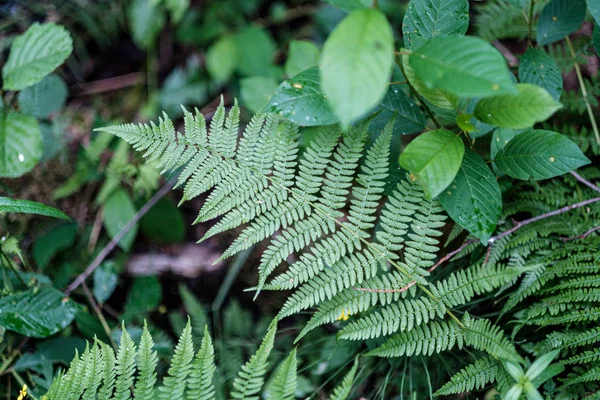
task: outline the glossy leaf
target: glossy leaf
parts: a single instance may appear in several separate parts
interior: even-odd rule
[[[587,0],[587,5],[590,13],[594,19],[596,24],[600,24],[600,0]]]
[[[516,93],[516,89],[511,81],[506,63],[501,53],[490,44],[480,38],[463,36],[454,36],[450,37],[437,37],[427,42],[409,56],[409,64],[427,88],[439,88],[463,97],[482,97]]]
[[[211,46],[207,52],[205,61],[207,70],[213,79],[220,83],[226,82],[234,72],[237,60],[237,49],[235,41],[232,36],[224,36]]]
[[[446,211],[452,219],[475,236],[485,245],[493,233],[502,210],[502,198],[500,188],[493,173],[479,155],[470,149],[466,149],[460,168],[453,182],[439,195],[439,200]]]
[[[365,8],[353,12],[344,19],[334,30],[324,44],[321,60],[321,79],[323,90],[331,107],[343,126],[347,126],[365,114],[377,105],[385,95],[393,61],[393,33],[385,15],[377,9]]]
[[[518,91],[518,95],[506,95],[487,98],[480,100],[475,109],[475,114],[476,118],[485,123],[501,127],[508,128],[519,129],[531,127],[534,123],[544,121],[563,106],[553,98],[544,88],[531,84],[517,84]]]
[[[108,300],[113,293],[117,285],[118,279],[114,262],[108,261],[102,264],[94,271],[93,278],[93,294],[97,302],[101,304]]]
[[[28,115],[17,113],[5,113],[0,110],[0,177],[7,177],[14,178],[19,177],[32,169],[40,160],[43,152],[42,147],[42,137],[38,123],[34,117]]]
[[[240,88],[242,104],[251,111],[255,113],[263,109],[269,102],[272,95],[274,94],[278,87],[278,83],[274,78],[262,76],[256,76],[254,77],[245,78],[240,81]]]
[[[421,46],[427,41],[437,36],[464,35],[467,31],[469,24],[469,5],[468,0],[411,0],[408,5],[407,11],[404,17],[402,27],[404,42],[404,46],[408,49],[415,49]]]
[[[13,199],[6,197],[0,197],[0,213],[15,213],[34,214],[53,217],[62,219],[71,220],[68,216],[62,212],[52,207],[36,202],[27,200]]]
[[[593,29],[593,44],[597,55],[600,55],[600,27],[598,23],[595,23]]]
[[[0,298],[0,326],[26,336],[41,338],[47,337],[64,329],[72,322],[75,316],[76,307],[74,302],[65,296],[62,292],[50,287],[38,288]]]
[[[21,90],[38,82],[53,71],[66,60],[73,50],[73,43],[68,31],[61,26],[52,23],[40,24],[35,22],[27,30],[13,41],[8,59],[2,69],[4,90]]]
[[[63,79],[53,74],[46,77],[41,81],[34,85],[26,88],[18,94],[18,99],[21,112],[40,118],[45,118],[57,111],[64,106],[67,97],[68,91],[66,84]]]
[[[506,128],[498,128],[494,131],[492,139],[490,152],[492,160],[495,159],[496,154],[501,150],[517,135],[523,131],[521,130]]]
[[[104,226],[109,236],[113,238],[118,234],[133,217],[136,211],[132,201],[128,194],[122,189],[117,189],[107,199],[103,206],[103,218]],[[119,241],[118,245],[125,251],[129,251],[137,232],[137,224]]]
[[[554,100],[559,101],[562,92],[563,84],[562,76],[554,59],[541,49],[529,48],[525,53],[522,58],[519,65],[519,78],[522,83],[527,83],[534,84],[543,88],[551,95]]]
[[[589,159],[583,154],[576,144],[561,134],[545,130],[528,130],[519,134],[514,138],[495,156],[495,164],[508,175],[514,178],[524,180],[532,179],[538,180],[551,178],[565,173],[590,163]]]
[[[306,41],[292,40],[289,46],[288,55],[285,65],[285,73],[290,77],[295,76],[305,70],[318,65],[320,56],[320,50],[313,42]]]
[[[330,110],[329,106],[322,91],[318,67],[313,67],[281,83],[265,108],[265,111],[279,113],[287,119],[297,124],[304,126],[329,125],[339,122],[334,113]]]
[[[587,8],[584,0],[553,0],[545,6],[540,15],[537,28],[537,41],[539,45],[547,45],[560,40],[576,31],[582,24],[585,18]]]
[[[451,184],[458,172],[464,155],[464,145],[461,139],[457,135],[447,130],[441,129],[423,133],[411,142],[409,143],[400,156],[399,161],[401,167],[409,171],[416,180],[422,184],[427,199],[431,199],[436,197]]]
[[[423,81],[419,78],[410,65],[409,61],[409,57],[405,55],[402,60],[403,66],[403,71],[406,78],[413,88],[425,99],[431,104],[444,110],[450,110],[454,111],[457,107],[459,101],[457,96],[441,89],[434,89],[427,87]]]
[[[398,86],[394,85],[389,87],[386,95],[377,110],[379,112],[372,121],[370,126],[372,130],[381,132],[391,118],[395,117],[394,132],[404,135],[419,132],[425,129],[426,122],[423,113],[416,103]]]

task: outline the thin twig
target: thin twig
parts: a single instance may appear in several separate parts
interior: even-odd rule
[[[577,63],[575,51],[573,47],[572,43],[568,36],[566,38],[566,42],[573,60],[574,66],[579,83],[583,98],[590,121],[597,143],[600,144],[600,133],[593,112],[592,107],[587,97],[588,95],[580,68],[578,63]]]
[[[85,270],[69,285],[65,291],[65,295],[68,296],[87,279],[116,246],[120,241],[136,224],[155,204],[171,190],[174,184],[173,182],[168,182],[147,202],[102,250]]]
[[[143,73],[137,72],[123,75],[77,85],[74,88],[78,88],[82,91],[76,94],[78,96],[84,96],[108,92],[142,84],[144,80]]]
[[[575,179],[587,186],[593,190],[600,193],[600,188],[584,178],[576,172],[574,171],[570,171],[571,175],[572,175],[576,178]]]
[[[82,287],[89,302],[100,321],[106,334],[110,341],[113,348],[117,351],[117,347],[112,337],[110,328],[106,320],[103,315],[102,311],[99,305],[95,300],[93,295],[84,280],[82,283]]]
[[[565,237],[560,239],[565,243],[569,241],[580,239],[584,239],[591,234],[596,231],[600,230],[600,226],[599,226],[592,228],[582,234],[572,237]]]

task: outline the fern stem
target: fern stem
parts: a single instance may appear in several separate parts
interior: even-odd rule
[[[595,119],[591,105],[587,97],[588,95],[580,68],[578,63],[577,63],[575,50],[569,37],[566,37],[566,42],[573,60],[576,73],[587,111],[595,138],[597,143],[600,144],[600,134],[597,123]]]

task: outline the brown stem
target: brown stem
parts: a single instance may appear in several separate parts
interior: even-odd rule
[[[600,226],[599,226],[592,228],[582,234],[573,237],[569,237],[561,238],[562,241],[566,243],[566,242],[579,239],[583,239],[590,235],[592,233],[596,231],[600,230]]]
[[[67,297],[86,280],[109,254],[116,247],[119,242],[136,224],[155,204],[171,190],[173,186],[173,182],[168,182],[149,200],[115,236],[98,254],[88,267],[68,286],[64,293]]]
[[[572,175],[576,178],[575,179],[587,186],[593,190],[600,193],[600,188],[584,178],[576,172],[574,171],[570,171],[571,175]]]
[[[99,305],[95,300],[87,285],[84,280],[82,287],[91,306],[99,319],[104,330],[111,343],[112,347],[117,351],[117,347],[111,335],[111,331]]]

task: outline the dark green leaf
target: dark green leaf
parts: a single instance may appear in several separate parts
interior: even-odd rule
[[[459,96],[468,97],[482,97],[516,93],[516,89],[510,78],[510,74],[503,56],[496,48],[480,38],[463,36],[454,36],[450,37],[435,37],[409,55],[409,64],[427,88],[444,89]]]
[[[61,225],[52,229],[34,243],[33,250],[33,254],[35,262],[41,270],[44,270],[55,255],[61,251],[69,248],[74,244],[77,234],[77,225],[69,223]]]
[[[345,11],[350,12],[357,10],[362,8],[369,7],[371,0],[323,0]]]
[[[248,109],[253,112],[258,112],[261,110],[268,104],[271,97],[276,91],[278,87],[278,83],[274,78],[262,76],[255,76],[242,79],[240,82],[240,87],[242,104]]]
[[[75,303],[70,299],[65,297],[63,293],[53,288],[47,287],[39,289],[34,289],[0,298],[0,326],[19,333],[26,336],[41,338],[47,337],[67,327],[74,319],[76,310]]]
[[[237,69],[242,75],[249,76],[273,76],[273,70],[272,60],[276,47],[274,41],[266,31],[256,26],[250,26],[240,31],[235,37],[235,41],[237,50]]]
[[[600,55],[600,27],[597,22],[596,24],[595,22],[593,29],[593,44],[596,51],[597,55]]]
[[[545,130],[528,130],[519,134],[509,142],[495,157],[495,163],[500,169],[513,178],[525,180],[531,179],[538,180],[551,178],[565,173],[590,163],[589,159],[584,155],[575,143],[559,133]]]
[[[66,60],[73,50],[72,40],[67,30],[60,26],[53,23],[40,24],[35,22],[27,30],[13,41],[8,59],[3,68],[3,89],[8,90],[21,90],[38,82],[53,71]],[[43,42],[43,46],[38,45]]]
[[[494,231],[502,209],[502,200],[500,188],[493,173],[479,155],[470,149],[466,149],[460,169],[454,180],[445,191],[440,194],[439,199],[442,205],[451,218],[474,235],[485,245]]]
[[[440,193],[448,187],[458,173],[464,153],[464,145],[462,141],[458,136],[447,130],[441,129],[423,133],[411,142],[409,143],[400,156],[399,161],[401,167],[411,172],[415,179],[420,182],[423,187],[426,197],[430,199],[437,197]]]
[[[183,241],[185,234],[185,222],[181,212],[169,199],[163,198],[156,203],[144,217],[140,220],[140,227],[145,236],[152,241],[162,244],[178,243]]]
[[[164,27],[166,20],[164,9],[154,1],[142,0],[133,0],[129,6],[128,13],[129,23],[133,40],[141,49],[149,49],[153,47],[158,36]]]
[[[397,85],[389,86],[389,88],[386,95],[377,110],[379,112],[372,121],[370,126],[372,130],[378,131],[382,131],[386,124],[391,118],[395,117],[394,132],[401,134],[410,134],[419,132],[425,129],[425,118],[421,110],[415,102]]]
[[[538,86],[526,83],[517,85],[518,95],[507,95],[497,96],[480,100],[475,109],[475,117],[482,122],[505,128],[521,129],[531,127],[534,123],[544,121],[562,107],[560,103],[553,99],[551,95],[544,89]]]
[[[522,132],[522,130],[506,128],[497,128],[493,134],[491,145],[491,160],[495,159],[496,154],[501,150],[517,135]]]
[[[157,308],[162,300],[162,289],[157,277],[155,276],[145,276],[136,278],[129,292],[125,306],[124,319],[126,320],[135,318],[136,320],[141,321],[146,313]]]
[[[476,98],[470,98],[466,100],[466,104],[463,102],[465,108],[465,112],[471,115],[472,117],[468,122],[473,125],[475,129],[471,132],[469,132],[469,136],[474,139],[481,137],[487,134],[493,130],[494,126],[484,123],[479,120],[473,116],[474,110],[476,106],[480,99]]]
[[[20,213],[41,215],[70,220],[68,216],[62,212],[54,208],[37,202],[26,200],[13,199],[5,197],[0,197],[0,213]]]
[[[98,303],[102,304],[107,300],[108,300],[114,291],[117,285],[118,279],[114,262],[110,261],[106,261],[95,270],[93,276],[93,293]]]
[[[110,237],[113,238],[117,235],[134,216],[136,211],[129,195],[122,189],[116,189],[106,201],[103,206],[103,219],[104,225]],[[119,246],[125,251],[129,251],[137,233],[137,224],[119,241]]]
[[[32,169],[39,161],[42,155],[42,139],[40,129],[38,123],[34,117],[18,113],[5,113],[0,110],[0,177],[7,177],[14,178],[19,177]]]
[[[19,93],[18,99],[20,108],[23,113],[32,115],[39,118],[45,118],[57,111],[63,106],[66,100],[68,92],[65,82],[57,75],[53,74],[46,77],[41,81],[34,85],[25,89]]]
[[[596,24],[600,24],[600,0],[587,0],[588,10],[589,8],[590,13],[594,19]]]
[[[272,97],[265,109],[267,111],[281,114],[287,119],[297,124],[304,126],[329,125],[338,122],[337,118],[329,108],[321,87],[318,67],[313,67],[283,82]]]
[[[559,101],[562,91],[563,81],[562,76],[554,59],[541,49],[529,48],[525,53],[522,58],[519,65],[519,78],[522,83],[527,83],[534,84],[543,88],[551,95],[554,100]]]
[[[324,44],[321,60],[321,79],[323,90],[331,107],[343,126],[347,126],[361,117],[376,106],[384,96],[386,92],[393,61],[393,33],[386,16],[377,9],[365,8],[353,12],[344,19],[334,30]]]
[[[404,41],[404,46],[408,49],[416,49],[432,38],[439,36],[462,35],[466,33],[469,25],[469,5],[468,0],[411,0],[408,5],[408,8],[403,20],[402,29]]]
[[[288,57],[285,64],[285,72],[289,77],[293,77],[307,69],[318,65],[320,56],[320,50],[314,43],[307,41],[302,41],[294,40],[289,44]]]
[[[228,81],[235,69],[237,61],[237,49],[234,37],[230,36],[224,36],[211,46],[207,52],[205,61],[206,67],[209,73],[214,80],[220,83]]]
[[[582,25],[586,14],[586,5],[585,0],[553,0],[545,6],[540,15],[537,28],[537,41],[539,45],[547,45],[562,39],[574,32]]]

